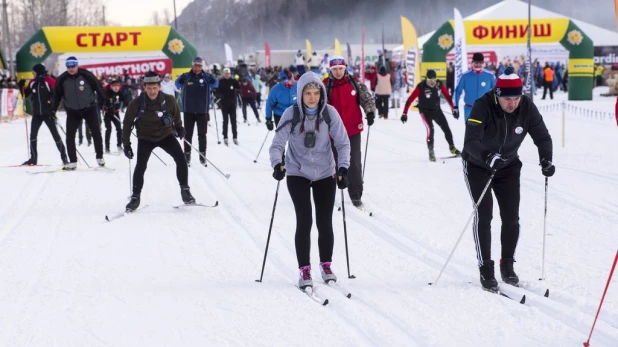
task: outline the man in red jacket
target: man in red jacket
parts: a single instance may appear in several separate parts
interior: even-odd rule
[[[340,115],[347,132],[349,138],[351,150],[350,166],[348,173],[349,184],[348,185],[348,191],[353,205],[357,207],[362,207],[363,179],[361,159],[361,133],[364,127],[361,106],[366,115],[367,123],[370,127],[373,123],[375,118],[375,102],[367,87],[363,84],[358,82],[351,76],[347,73],[347,65],[343,57],[338,56],[334,56],[329,60],[330,70],[330,74],[323,82],[327,89],[327,97],[328,103],[334,107]]]

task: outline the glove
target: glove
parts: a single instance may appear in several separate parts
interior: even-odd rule
[[[267,119],[266,122],[266,126],[269,131],[272,131],[274,128],[274,124],[272,120],[271,119]]]
[[[348,173],[348,169],[343,167],[340,167],[337,173],[337,184],[338,188],[343,190],[343,189],[347,188],[348,184],[348,179],[347,175]]]
[[[284,178],[286,174],[286,170],[284,166],[280,163],[274,167],[273,178],[279,181],[280,181]]]
[[[367,122],[368,126],[372,126],[374,122],[375,118],[375,116],[374,112],[368,112],[366,115]]]
[[[181,127],[176,128],[176,137],[177,137],[181,140],[183,140],[185,136],[185,131],[184,127],[180,126]]]
[[[459,110],[457,106],[455,106],[452,110],[452,114],[455,119],[459,119]]]
[[[126,145],[124,145],[123,148],[125,156],[129,159],[133,159],[134,155],[130,144]]]
[[[502,157],[500,153],[494,153],[490,152],[486,157],[485,162],[494,170],[498,170],[503,167],[507,160],[507,159]]]
[[[407,122],[408,118],[407,114],[403,113],[405,114],[402,114],[401,118],[400,118],[402,122],[403,123],[405,124]]]
[[[542,168],[542,174],[547,177],[550,177],[554,175],[555,171],[555,167],[552,162],[544,158],[542,159],[541,160],[540,165]]]

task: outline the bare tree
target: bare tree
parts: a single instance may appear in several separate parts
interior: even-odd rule
[[[160,25],[160,21],[159,14],[157,11],[153,11],[152,14],[151,21],[150,21],[152,25]]]

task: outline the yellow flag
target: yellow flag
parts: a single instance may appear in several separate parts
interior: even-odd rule
[[[306,62],[307,66],[309,66],[309,62],[311,58],[312,54],[312,47],[310,41],[306,39]]]
[[[335,37],[334,54],[336,56],[342,56],[342,51],[340,43],[338,39],[336,38]]]
[[[413,89],[420,81],[420,63],[421,59],[418,43],[417,33],[412,23],[405,17],[401,15],[401,20],[403,43],[403,54],[402,58],[405,63],[407,75],[407,84]]]

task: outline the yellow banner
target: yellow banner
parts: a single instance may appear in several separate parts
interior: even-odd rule
[[[311,58],[312,54],[312,47],[310,41],[306,39],[306,62],[307,66],[309,66],[309,62]]]
[[[407,75],[407,84],[411,87],[415,87],[423,79],[420,73],[421,67],[421,57],[418,45],[418,37],[414,26],[405,16],[400,16],[401,22],[403,42],[403,52],[402,52],[405,63]],[[414,49],[410,48],[414,47]]]
[[[584,75],[592,77],[594,70],[594,59],[569,59],[568,64],[568,72],[570,77],[576,76],[580,76]]]
[[[338,39],[336,38],[335,37],[334,54],[336,56],[342,56],[342,50],[341,45]]]
[[[528,28],[528,19],[522,19],[520,20],[464,20],[465,25],[467,45],[506,44],[523,44],[527,43]],[[561,41],[565,35],[569,22],[569,18],[554,18],[550,19],[532,19],[532,24],[531,39],[532,43],[553,43]]]
[[[442,80],[443,81],[447,80],[446,79],[447,71],[447,66],[446,62],[424,62],[423,65],[422,76],[426,76],[428,70],[433,70],[437,73],[437,78]]]
[[[150,26],[148,27],[44,27],[42,28],[53,52],[120,52],[143,51],[158,51],[164,48],[165,42],[171,29],[171,26]]]

